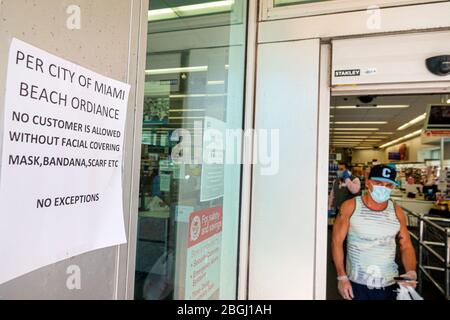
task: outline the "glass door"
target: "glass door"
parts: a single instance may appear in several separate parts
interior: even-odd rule
[[[239,0],[224,1],[188,0],[165,1],[151,0],[148,12],[148,37],[145,88],[138,222],[138,230],[135,284],[135,298],[152,300],[171,299],[199,300],[204,299],[236,299],[241,169],[240,160],[243,120],[244,84],[247,1]]]

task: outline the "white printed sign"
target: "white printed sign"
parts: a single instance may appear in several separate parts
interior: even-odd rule
[[[0,284],[39,268],[85,252],[126,242],[123,217],[122,194],[122,156],[124,129],[130,85],[106,77],[13,38],[10,46],[5,101],[2,161],[0,188]]]
[[[188,244],[186,268],[185,293],[184,300],[200,300],[217,299],[220,286],[220,264],[222,244],[223,210],[222,206],[217,206],[190,213],[189,217],[188,232]]]

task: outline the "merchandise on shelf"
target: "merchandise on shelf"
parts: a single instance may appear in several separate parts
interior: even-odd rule
[[[328,192],[330,192],[333,186],[333,184],[337,177],[338,165],[338,164],[334,162],[330,162],[329,167],[329,175],[328,188]]]

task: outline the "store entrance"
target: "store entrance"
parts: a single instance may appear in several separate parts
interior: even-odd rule
[[[424,133],[432,124],[435,111],[432,106],[440,106],[441,110],[447,110],[440,114],[447,118],[439,122],[450,125],[450,116],[448,112],[450,104],[450,96],[438,94],[408,95],[371,95],[331,96],[330,111],[328,210],[328,246],[327,299],[342,299],[337,287],[337,273],[332,257],[333,246],[331,242],[333,226],[343,203],[348,199],[360,197],[367,192],[366,185],[371,168],[378,164],[387,165],[395,169],[397,185],[391,193],[391,200],[402,207],[407,216],[407,224],[416,253],[418,263],[419,285],[418,290],[425,299],[443,299],[448,285],[448,270],[435,254],[420,247],[419,240],[432,242],[435,253],[444,258],[449,254],[444,250],[446,238],[435,232],[432,227],[428,228],[429,233],[421,236],[419,232],[420,222],[416,215],[424,215],[438,219],[436,223],[443,226],[450,224],[449,203],[449,194],[446,190],[449,182],[448,171],[450,164],[450,137],[439,135],[427,137]],[[398,265],[400,275],[404,272],[397,244],[395,261]],[[344,258],[347,254],[346,242],[344,242]]]

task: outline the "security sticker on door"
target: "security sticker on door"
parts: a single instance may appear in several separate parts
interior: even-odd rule
[[[361,74],[361,70],[359,69],[348,69],[344,70],[336,70],[334,74],[335,74],[335,77],[347,77],[360,76]]]

